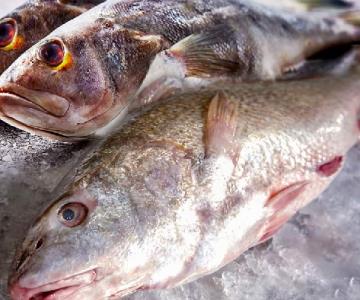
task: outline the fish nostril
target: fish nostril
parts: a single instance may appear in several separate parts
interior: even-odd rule
[[[43,239],[39,239],[36,244],[35,247],[36,250],[40,249],[43,244]]]

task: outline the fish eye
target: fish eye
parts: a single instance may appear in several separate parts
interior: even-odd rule
[[[7,20],[3,20],[0,24],[0,47],[5,47],[11,44],[13,41],[16,35],[17,28],[16,25],[16,21],[12,19],[5,19]]]
[[[88,212],[88,210],[86,206],[81,203],[68,203],[61,207],[58,213],[58,216],[61,223],[66,226],[71,228],[79,225],[86,219]]]
[[[52,67],[54,67],[58,66],[62,64],[64,60],[65,54],[64,46],[63,45],[60,41],[54,40],[43,45],[40,50],[40,58],[47,64]]]

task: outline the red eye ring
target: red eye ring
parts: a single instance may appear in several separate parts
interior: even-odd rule
[[[65,48],[62,42],[58,40],[53,40],[41,46],[40,51],[40,59],[43,61],[48,65],[52,67],[56,67],[62,64],[64,60],[65,56]]]
[[[17,32],[17,24],[15,20],[13,19],[5,19],[0,22],[0,47],[3,48],[11,44],[16,36]]]
[[[68,203],[61,207],[58,213],[58,217],[60,222],[67,227],[71,228],[80,225],[86,218],[88,214],[88,209],[84,204],[77,202],[73,202],[75,203]]]

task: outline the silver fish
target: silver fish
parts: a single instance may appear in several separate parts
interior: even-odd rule
[[[0,118],[10,124],[30,132],[59,139],[86,137],[93,134],[103,135],[108,133],[113,124],[119,124],[126,113],[147,102],[152,102],[182,87],[167,78],[168,74],[152,72],[151,81],[143,82],[156,55],[162,53],[179,63],[186,78],[201,81],[197,86],[206,85],[213,79],[233,78],[247,81],[276,79],[290,71],[304,77],[303,63],[320,51],[340,45],[347,45],[359,40],[360,29],[336,17],[320,17],[311,14],[302,15],[276,10],[245,0],[111,0],[102,4],[62,26],[22,55],[0,78]],[[172,70],[170,66],[165,66],[167,71]]]
[[[13,300],[48,299],[96,300],[124,296],[137,290],[169,288],[191,281],[215,271],[236,258],[247,249],[268,239],[295,213],[319,195],[329,184],[340,170],[347,152],[358,140],[360,131],[360,72],[341,77],[275,83],[244,84],[240,86],[224,86],[222,91],[210,90],[179,95],[137,117],[106,141],[91,159],[86,160],[68,191],[51,205],[38,219],[29,232],[14,262],[14,269],[9,281],[11,295]]]

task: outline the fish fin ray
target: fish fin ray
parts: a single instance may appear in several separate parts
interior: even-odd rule
[[[267,207],[272,208],[275,212],[277,211],[281,211],[286,210],[288,206],[292,204],[292,202],[296,200],[299,195],[304,191],[306,187],[309,183],[308,181],[301,181],[290,185],[283,189],[270,196],[265,205]]]
[[[238,145],[236,141],[236,134],[238,130],[238,117],[239,119],[238,105],[233,101],[223,92],[218,92],[213,98],[209,106],[207,117],[205,144],[206,144],[206,155],[209,156],[213,154],[225,154],[234,159],[236,158],[238,151]]]
[[[213,76],[230,75],[237,72],[240,68],[240,62],[235,59],[234,60],[221,57],[216,52],[215,47],[220,43],[233,42],[235,39],[233,31],[229,26],[223,25],[219,25],[207,31],[189,36],[180,41],[168,50],[168,54],[182,62],[186,70],[185,72],[187,77],[194,76],[204,78],[208,78]]]
[[[305,189],[309,182],[307,181],[300,181],[289,186],[270,196],[265,206],[272,209],[272,213],[265,225],[258,243],[259,244],[264,242],[271,238],[274,234],[278,232],[283,225],[295,214],[299,205],[295,203],[295,202]],[[294,205],[296,207],[290,207]]]

